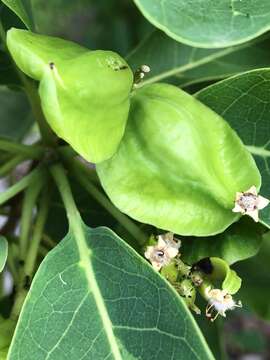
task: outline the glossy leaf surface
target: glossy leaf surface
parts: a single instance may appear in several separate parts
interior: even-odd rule
[[[241,43],[253,38],[267,31],[270,27],[270,4],[268,0],[262,0],[244,1],[238,0],[234,1],[228,0],[218,0],[214,2],[211,0],[198,0],[194,1],[178,0],[166,0],[162,1],[150,0],[133,0],[137,5],[145,17],[154,25],[176,40],[194,46],[212,48],[219,48]]]
[[[260,194],[266,198],[270,198],[270,172],[269,168],[270,152],[270,125],[269,121],[270,115],[270,69],[259,69],[235,76],[204,89],[196,95],[204,103],[227,120],[231,127],[235,130],[255,159],[258,167],[262,176],[262,185]],[[260,221],[270,227],[270,205],[259,212]]]
[[[71,233],[47,256],[37,273],[22,312],[8,358],[12,360],[59,360],[67,358],[71,360],[85,359],[104,360],[149,360],[150,356],[154,359],[175,360],[200,358],[205,360],[213,358],[202,337],[192,317],[181,298],[153,268],[111,231],[106,228],[91,229],[82,224],[76,224],[84,228],[84,235]]]
[[[91,51],[71,42],[56,38],[38,35],[24,30],[13,29],[8,32],[7,40],[9,49],[18,67],[29,76],[40,81],[39,91],[43,110],[47,120],[57,135],[67,141],[78,153],[90,162],[99,162],[112,156],[116,150],[123,135],[129,110],[129,94],[132,84],[133,75],[125,61],[118,55],[110,51]]]
[[[115,205],[132,217],[142,222],[182,235],[211,235],[221,232],[238,219],[238,215],[232,212],[236,192],[254,185],[260,188],[260,175],[252,158],[238,137],[223,119],[188,94],[171,85],[161,84],[154,84],[138,90],[132,99],[132,105],[127,129],[118,151],[112,159],[103,163],[98,166],[98,173],[105,190]]]

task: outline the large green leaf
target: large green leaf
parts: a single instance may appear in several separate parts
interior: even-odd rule
[[[142,64],[150,65],[151,71],[142,83],[142,85],[164,80],[172,82],[175,84],[183,86],[194,83],[221,78],[256,68],[261,67],[268,66],[270,53],[268,38],[258,39],[255,41],[233,47],[218,49],[202,49],[182,44],[170,38],[160,31],[154,31],[149,35],[128,55],[127,60],[134,71],[139,68]]]
[[[133,250],[107,228],[91,229],[82,224],[77,224],[78,228],[75,235],[71,233],[47,256],[37,273],[23,308],[11,347],[8,360],[55,360],[68,359],[72,360],[85,359],[101,360],[110,359],[122,360],[177,359],[213,359],[190,313],[177,293]]]
[[[12,139],[19,140],[26,134],[33,122],[33,118],[30,114],[30,108],[26,97],[23,93],[11,90],[5,87],[0,87],[0,137],[10,138]]]
[[[254,185],[260,187],[260,175],[252,158],[240,140],[223,119],[199,102],[193,97],[173,86],[165,84],[152,84],[138,90],[132,98],[132,104],[127,129],[118,151],[111,159],[100,164],[97,168],[102,185],[113,202],[119,209],[135,219],[181,235],[194,235],[198,236],[211,235],[224,231],[229,225],[238,220],[239,216],[232,212],[236,192]]]
[[[33,30],[34,28],[34,22],[32,13],[32,9],[31,0],[1,0],[4,4],[10,8],[22,21],[26,26],[28,29]]]
[[[248,218],[243,217],[240,221],[232,225],[224,232],[213,237],[184,237],[181,239],[182,243],[181,250],[183,260],[190,264],[193,264],[204,258],[211,256],[212,257],[217,257],[221,258],[231,265],[238,261],[246,259],[256,255],[260,248],[262,241],[263,226],[261,225],[255,224],[253,220]]]
[[[133,74],[124,60],[117,54],[110,51],[91,51],[74,43],[57,38],[39,35],[23,30],[13,29],[8,32],[7,43],[10,51],[18,67],[29,76],[40,82],[39,91],[43,110],[47,120],[58,136],[66,140],[78,153],[91,162],[99,162],[112,156],[116,150],[123,135],[129,110],[129,100],[133,79]]]
[[[267,31],[270,27],[270,4],[268,0],[255,0],[251,1],[231,0],[198,0],[194,1],[178,0],[165,0],[161,1],[151,0],[133,0],[137,5],[144,15],[150,22],[176,40],[194,46],[212,48],[219,48],[241,43],[253,38]]]
[[[231,126],[236,131],[255,159],[262,177],[261,195],[270,198],[270,172],[269,168],[270,152],[270,99],[269,95],[270,91],[270,69],[259,69],[235,76],[204,89],[196,95],[199,99],[216,112],[226,119]],[[260,218],[263,223],[270,226],[270,208],[269,206],[260,212]]]

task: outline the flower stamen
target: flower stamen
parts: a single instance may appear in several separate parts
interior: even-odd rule
[[[242,305],[241,301],[235,302],[230,294],[225,290],[215,289],[211,289],[211,287],[210,286],[205,289],[205,294],[208,300],[208,303],[206,307],[206,317],[210,319],[212,323],[213,322],[214,322],[219,315],[226,317],[226,311],[228,310],[232,310],[238,307],[242,307]]]
[[[255,186],[252,186],[251,188],[244,192],[237,192],[236,194],[235,201],[235,205],[232,211],[237,213],[238,212],[239,212],[244,215],[248,215],[248,216],[252,217],[255,222],[258,222],[259,218],[258,214],[260,210],[264,208],[269,204],[269,200],[257,194],[257,190]]]
[[[168,265],[174,257],[175,258],[179,253],[179,249],[181,245],[180,241],[174,238],[174,233],[167,233],[157,236],[157,244],[153,246],[148,246],[144,254],[146,258],[150,261],[153,267],[158,271],[163,267]]]

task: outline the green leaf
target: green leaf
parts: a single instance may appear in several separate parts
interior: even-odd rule
[[[253,184],[260,187],[260,175],[252,158],[240,140],[223,119],[188,94],[171,85],[161,84],[152,84],[137,91],[132,98],[132,104],[126,133],[117,153],[109,160],[100,164],[97,168],[102,185],[114,204],[122,211],[139,221],[151,224],[162,229],[169,230],[177,234],[202,236],[211,235],[224,231],[229,225],[238,220],[239,216],[232,212],[236,192]]]
[[[270,69],[259,69],[235,76],[208,87],[197,93],[197,98],[223,117],[237,133],[250,152],[254,157],[262,177],[262,186],[259,194],[270,199],[270,186],[269,188],[270,176],[269,164],[270,156],[270,128],[269,124],[270,110],[270,100],[268,95],[270,87]],[[270,227],[270,205],[260,212],[260,221],[267,226]],[[243,191],[248,190],[243,187]]]
[[[67,358],[71,360],[86,359],[146,360],[150,358],[175,359],[201,358],[206,360],[213,358],[197,327],[193,318],[181,299],[166,281],[156,272],[133,250],[107,228],[90,229],[81,223],[76,223],[77,230],[75,235],[71,232],[46,258],[37,273],[23,308],[9,354],[9,359],[17,360],[50,360]]]
[[[8,254],[8,243],[5,237],[1,236],[0,237],[0,272],[2,272],[5,266]]]
[[[144,64],[150,65],[151,71],[142,83],[142,85],[165,80],[183,87],[190,84],[226,77],[241,72],[260,67],[268,66],[270,53],[268,39],[262,38],[255,41],[240,45],[223,49],[202,49],[182,44],[170,38],[160,31],[154,31],[149,35],[128,55],[127,60],[129,64],[134,71]]]
[[[26,97],[24,93],[13,91],[5,87],[0,87],[0,106],[1,110],[0,115],[0,137],[10,138],[16,140],[20,140],[26,134],[30,127],[33,123],[33,119],[30,113],[30,108]]]
[[[133,0],[146,18],[154,25],[176,40],[189,45],[208,48],[218,48],[225,47],[245,42],[267,31],[270,27],[270,3],[266,0],[241,1],[241,0],[221,0],[214,2],[211,0],[198,0],[195,2],[191,2],[184,0],[164,0],[158,2],[154,0]]]
[[[48,122],[57,135],[67,141],[78,153],[91,162],[100,162],[112,156],[116,150],[123,135],[129,110],[129,96],[133,80],[133,75],[125,61],[117,54],[110,51],[91,51],[76,44],[61,39],[39,35],[23,30],[13,29],[8,32],[7,43],[10,51],[18,67],[29,76],[40,82],[39,90],[42,108]]]
[[[34,22],[33,18],[31,0],[1,0],[4,4],[14,12],[22,21],[29,30],[33,30],[34,28]]]
[[[256,255],[260,248],[262,241],[262,226],[255,224],[253,220],[247,217],[243,217],[240,221],[232,225],[224,232],[213,237],[185,237],[181,238],[182,245],[181,246],[181,258],[189,264],[193,264],[198,261],[209,256],[222,258],[230,265],[241,260],[244,260],[253,256]]]

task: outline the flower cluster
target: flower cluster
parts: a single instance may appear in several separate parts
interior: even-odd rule
[[[206,262],[213,266],[214,261],[213,257],[210,264],[210,259],[206,258],[197,263],[192,266],[185,264],[180,258],[179,250],[181,245],[181,241],[174,238],[174,234],[171,232],[157,236],[157,240],[150,239],[150,245],[146,247],[145,256],[151,263],[154,269],[161,272],[161,275],[165,277],[174,287],[179,294],[184,300],[189,308],[197,314],[202,313],[195,303],[197,289],[207,302],[206,311],[206,317],[210,319],[212,322],[220,315],[226,318],[226,311],[235,309],[242,306],[241,302],[236,302],[227,290],[214,288],[211,282],[211,276],[209,277],[208,271],[203,271],[203,262],[206,267]],[[218,263],[223,262],[219,258]]]

